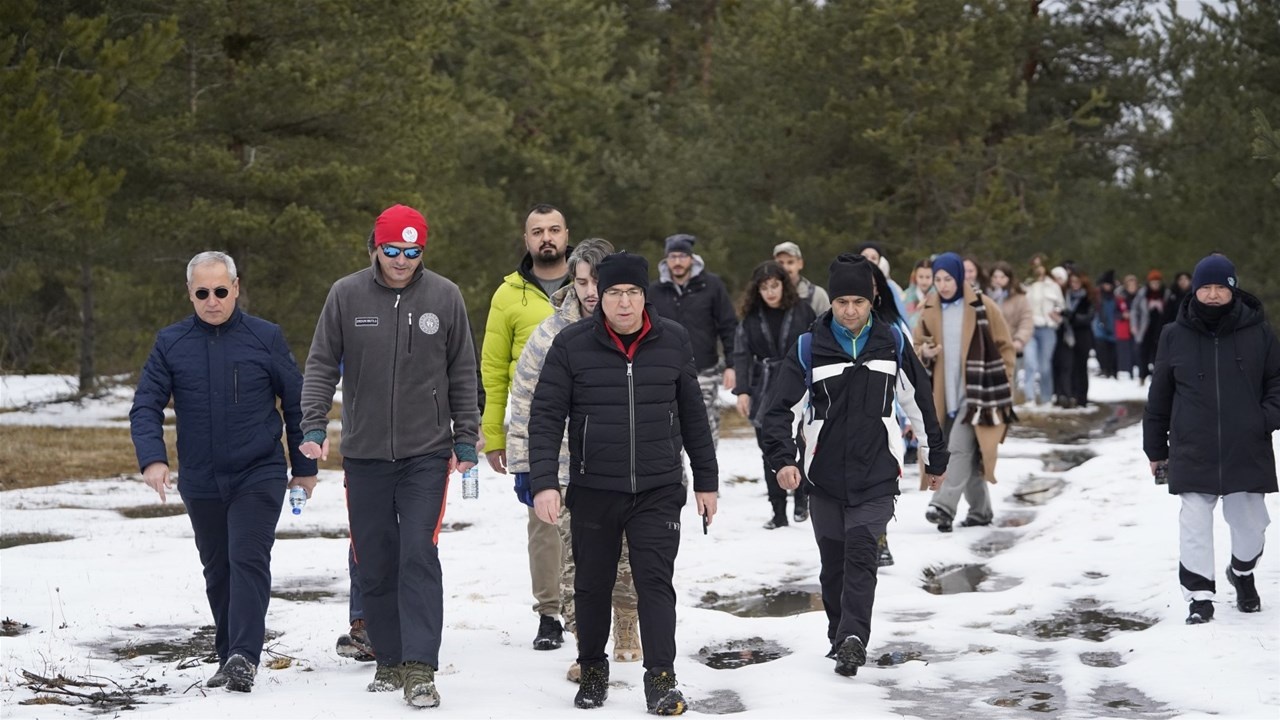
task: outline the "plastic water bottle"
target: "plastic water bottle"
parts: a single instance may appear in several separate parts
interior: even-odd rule
[[[289,489],[288,498],[292,514],[296,516],[301,514],[308,498],[305,489],[301,487],[293,487]]]
[[[462,474],[462,494],[464,499],[477,499],[479,494],[479,485],[478,481],[479,471],[478,466],[473,466]]]

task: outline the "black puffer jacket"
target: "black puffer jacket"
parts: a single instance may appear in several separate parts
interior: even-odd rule
[[[532,491],[559,487],[558,472],[560,448],[568,416],[571,485],[635,494],[682,481],[681,447],[690,455],[696,492],[715,492],[718,488],[718,467],[709,426],[689,348],[689,336],[677,322],[659,317],[650,306],[646,306],[644,330],[631,348],[630,359],[614,333],[606,326],[600,307],[593,316],[567,327],[556,336],[548,352],[531,405],[528,433]]]
[[[704,269],[700,258],[695,257],[693,275],[683,288],[677,287],[671,279],[664,260],[659,266],[660,279],[649,286],[647,297],[662,317],[674,320],[683,326],[689,334],[696,368],[701,371],[713,368],[719,364],[720,354],[717,348],[717,339],[722,344],[727,368],[733,368],[733,345],[737,324],[736,313],[723,281],[716,275]]]
[[[1200,303],[1192,299],[1179,305],[1176,320],[1163,328],[1144,417],[1144,450],[1151,461],[1169,460],[1169,491],[1174,494],[1193,493],[1224,495],[1239,492],[1277,492],[1277,475],[1271,433],[1280,428],[1280,343],[1264,316],[1260,302],[1253,296],[1238,290],[1233,308],[1220,322],[1215,335],[1195,312]]]
[[[751,398],[749,417],[755,424],[762,401],[772,384],[772,380],[779,370],[789,348],[793,347],[798,337],[808,331],[816,316],[808,302],[800,301],[785,311],[777,338],[762,309],[752,313],[741,321],[734,340],[734,366],[736,374],[736,387],[732,390],[735,395],[748,394]]]

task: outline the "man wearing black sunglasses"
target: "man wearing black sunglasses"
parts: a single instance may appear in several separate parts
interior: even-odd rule
[[[425,218],[413,208],[397,205],[385,210],[374,224],[372,266],[334,282],[318,321],[307,362],[302,397],[304,437],[299,449],[309,457],[326,459],[330,446],[325,432],[337,382],[342,380],[342,448],[352,545],[364,608],[364,623],[378,663],[369,692],[403,690],[405,701],[415,707],[434,707],[441,701],[433,678],[439,663],[443,614],[442,572],[437,545],[449,476],[455,469],[464,472],[475,464],[479,424],[476,360],[463,298],[456,284],[422,266],[428,230]]]
[[[289,451],[294,479],[288,483],[280,439],[283,428],[293,449],[302,441],[300,397],[302,378],[279,327],[236,308],[239,286],[234,260],[222,252],[203,252],[193,258],[187,267],[188,292],[196,314],[160,331],[139,381],[130,415],[131,432],[144,482],[166,502],[166,490],[173,487],[164,435],[164,410],[172,398],[178,425],[177,446],[182,468],[178,490],[191,522],[204,572],[207,597],[216,623],[215,646],[221,666],[205,684],[243,693],[251,691],[263,643],[271,583],[270,558],[286,485],[304,487],[309,496],[316,483],[316,462],[297,449]]]

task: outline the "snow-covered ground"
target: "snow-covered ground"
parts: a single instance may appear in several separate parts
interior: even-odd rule
[[[922,519],[929,495],[918,491],[914,470],[907,475],[889,538],[897,564],[881,570],[868,665],[853,679],[836,676],[826,658],[825,616],[819,610],[778,617],[743,617],[705,606],[707,600],[817,591],[818,557],[808,522],[769,532],[760,528],[769,515],[754,438],[729,436],[721,441],[721,513],[705,537],[690,504],[676,575],[679,610],[677,675],[695,713],[738,711],[741,718],[1167,717],[1270,718],[1280,717],[1280,564],[1264,556],[1256,576],[1264,607],[1257,615],[1241,615],[1221,574],[1229,552],[1228,530],[1219,517],[1216,538],[1220,590],[1214,622],[1189,628],[1177,583],[1177,499],[1151,481],[1140,446],[1140,425],[1098,433],[1087,445],[1053,446],[1044,440],[1012,438],[1003,446],[994,498],[999,526],[940,533]],[[15,637],[0,637],[0,701],[5,718],[81,717],[83,710],[51,705],[18,705],[34,696],[20,673],[106,678],[128,685],[141,675],[169,686],[169,694],[148,697],[125,717],[242,718],[398,717],[412,712],[396,693],[370,695],[363,690],[374,668],[335,656],[332,643],[346,628],[346,541],[336,536],[347,526],[340,473],[328,471],[302,516],[282,515],[278,530],[315,536],[276,542],[273,566],[276,591],[316,591],[318,601],[273,600],[266,625],[279,634],[270,649],[296,659],[288,669],[262,669],[252,695],[200,689],[215,666],[178,667],[146,656],[120,661],[115,651],[159,641],[183,643],[210,620],[188,518],[129,519],[117,511],[157,501],[142,483],[111,479],[0,493],[4,535],[35,532],[68,535],[68,540],[0,550],[0,614],[32,627]],[[484,470],[479,500],[451,495],[440,543],[445,571],[446,621],[438,683],[444,702],[434,713],[452,718],[568,717],[576,687],[563,679],[575,649],[536,653],[525,547],[525,509],[514,500],[508,480]],[[49,404],[24,413],[0,413],[0,422],[58,425],[117,422],[127,415],[128,391],[77,406]],[[715,670],[697,661],[699,651],[755,637],[790,652],[776,661]],[[590,717],[638,717],[644,714],[639,663],[614,663],[609,702]],[[979,592],[934,595],[922,588],[927,568],[972,565]],[[65,378],[5,384],[4,405],[44,401],[66,388]],[[1092,397],[1101,401],[1140,400],[1145,393],[1134,382],[1094,380]],[[1097,457],[1064,473],[1046,472],[1041,456],[1053,450],[1089,450]],[[1029,478],[1065,480],[1061,493],[1036,506],[1017,500]],[[1278,497],[1266,499],[1271,514],[1280,514]]]

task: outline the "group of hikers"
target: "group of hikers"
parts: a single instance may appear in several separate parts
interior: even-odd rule
[[[878,567],[892,561],[885,536],[905,469],[918,463],[921,489],[933,490],[926,516],[939,530],[990,525],[998,448],[1021,407],[1086,404],[1089,350],[1095,352],[1103,375],[1136,372],[1150,384],[1143,440],[1151,471],[1182,497],[1180,582],[1194,623],[1213,618],[1213,509],[1220,496],[1233,534],[1228,578],[1244,613],[1261,608],[1253,577],[1268,519],[1262,496],[1277,489],[1270,433],[1280,426],[1280,348],[1256,298],[1240,289],[1234,267],[1223,255],[1207,255],[1174,295],[1153,271],[1143,288],[1104,272],[1095,288],[1078,268],[1033,257],[1024,282],[1008,263],[981,264],[952,251],[917,262],[905,293],[891,278],[883,248],[871,242],[834,258],[821,287],[804,276],[804,253],[796,242],[782,242],[755,268],[738,304],[697,251],[698,238],[682,233],[666,238],[654,281],[648,260],[595,237],[573,245],[563,211],[540,203],[524,217],[524,258],[494,291],[478,358],[463,296],[456,284],[425,266],[428,222],[418,210],[397,204],[379,214],[366,241],[370,265],[333,283],[319,316],[305,365],[299,371],[279,327],[237,308],[240,285],[233,258],[215,250],[193,256],[185,271],[192,315],[160,331],[140,378],[130,418],[142,479],[162,496],[175,486],[163,434],[168,403],[178,416],[179,493],[191,519],[215,624],[219,668],[204,684],[249,693],[260,661],[270,589],[270,553],[286,487],[316,488],[317,466],[332,451],[328,417],[341,385],[341,454],[350,529],[350,630],[338,640],[339,654],[376,663],[369,692],[400,691],[411,707],[436,707],[444,600],[438,544],[450,476],[482,461],[511,479],[517,500],[528,506],[526,537],[539,651],[562,647],[566,630],[577,639],[577,657],[567,671],[579,709],[606,703],[613,663],[642,662],[646,709],[658,715],[681,715],[688,707],[676,679],[675,566],[689,484],[704,528],[718,511],[720,390],[727,387],[755,431],[771,510],[767,529],[810,520],[818,550],[827,653],[839,675],[852,676],[866,663]]]

